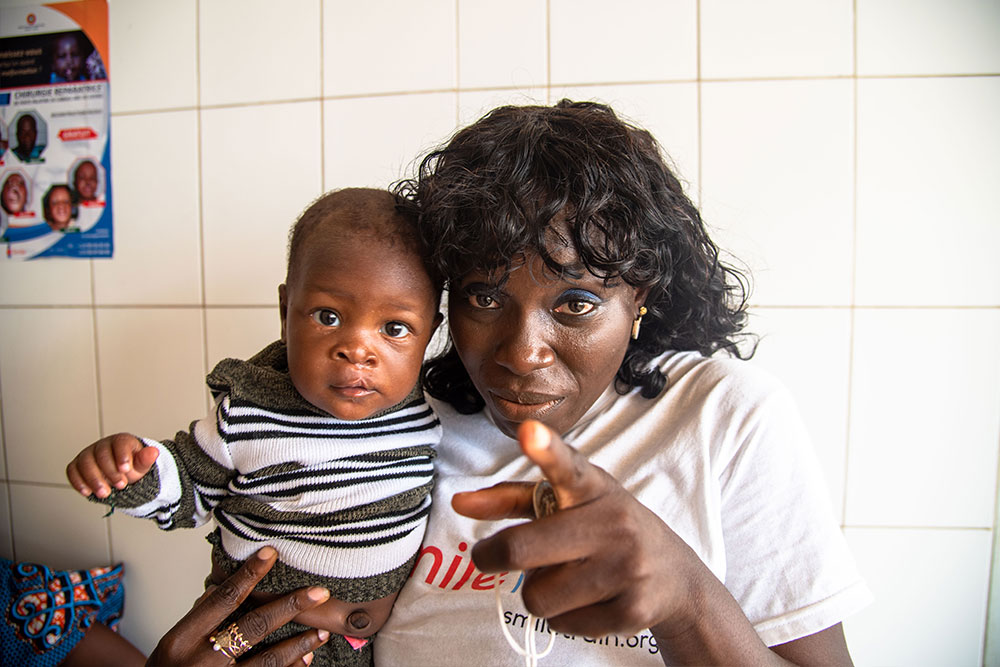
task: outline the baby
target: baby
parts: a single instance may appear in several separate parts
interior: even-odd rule
[[[215,412],[169,440],[159,441],[118,433],[85,448],[67,467],[68,480],[82,494],[134,516],[155,519],[163,529],[197,526],[214,516],[218,527],[208,538],[213,544],[213,579],[218,582],[264,545],[274,546],[280,558],[252,597],[258,602],[309,584],[329,588],[331,600],[298,616],[295,621],[340,635],[316,652],[313,664],[370,664],[371,646],[364,641],[383,625],[412,566],[426,525],[440,423],[425,400],[418,379],[425,349],[442,318],[438,310],[442,283],[431,277],[423,261],[414,221],[398,212],[391,193],[369,189],[346,189],[325,195],[310,206],[292,228],[285,283],[279,286],[281,338],[247,361],[225,359],[206,378],[216,400]],[[290,623],[283,636],[305,629]]]
[[[54,42],[54,48],[52,58],[52,71],[50,79],[51,83],[79,81],[84,79],[84,67],[85,59],[78,35],[70,33],[57,37]]]

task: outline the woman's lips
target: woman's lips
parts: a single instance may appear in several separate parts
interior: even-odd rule
[[[542,419],[564,401],[564,397],[538,393],[526,392],[489,391],[495,411],[502,417],[513,422],[522,422],[529,419]]]

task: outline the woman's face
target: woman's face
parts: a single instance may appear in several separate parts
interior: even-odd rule
[[[513,268],[506,283],[499,283],[502,276],[477,273],[466,275],[449,294],[449,324],[457,351],[496,425],[513,438],[520,422],[535,418],[562,434],[571,428],[611,383],[626,353],[633,320],[647,293],[618,280],[607,288],[603,280],[580,268],[577,277],[553,275],[537,254],[531,254]],[[573,248],[561,247],[552,254],[560,263],[572,265],[579,261]]]
[[[24,180],[19,174],[11,174],[4,183],[2,190],[2,202],[4,210],[11,214],[20,213],[24,209],[27,198],[27,188]]]
[[[52,228],[57,230],[64,229],[69,225],[72,215],[72,198],[69,189],[64,187],[54,188],[50,196],[48,204],[49,212],[48,220]]]

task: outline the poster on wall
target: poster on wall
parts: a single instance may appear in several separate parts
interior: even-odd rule
[[[77,1],[0,8],[0,189],[0,262],[53,257],[92,258],[113,256],[110,144],[110,90],[108,67],[108,9],[106,0]]]

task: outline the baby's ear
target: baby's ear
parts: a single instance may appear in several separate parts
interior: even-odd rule
[[[280,284],[278,288],[279,296],[279,313],[281,324],[280,337],[283,342],[286,342],[286,330],[287,308],[287,289],[286,284]]]

